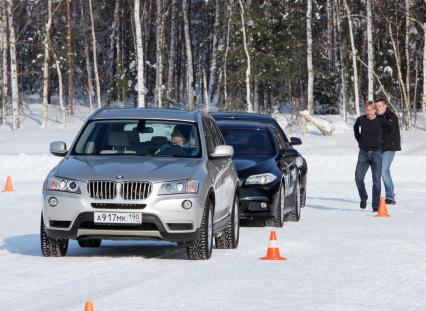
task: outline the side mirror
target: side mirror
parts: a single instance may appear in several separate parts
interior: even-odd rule
[[[232,157],[234,153],[234,150],[232,146],[226,145],[217,145],[213,153],[210,154],[210,157],[215,158],[219,158]]]
[[[291,137],[290,140],[290,144],[293,145],[301,145],[302,143],[301,139],[296,137]]]
[[[286,158],[294,158],[299,156],[299,155],[298,151],[292,148],[285,148],[281,153],[282,156]]]
[[[65,157],[68,151],[67,150],[66,143],[61,141],[55,141],[50,144],[50,151],[53,155],[61,157]]]

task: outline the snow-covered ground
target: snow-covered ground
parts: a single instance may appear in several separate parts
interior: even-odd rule
[[[67,256],[63,258],[44,258],[40,252],[39,229],[41,205],[41,188],[44,177],[59,159],[48,154],[49,141],[62,140],[70,143],[89,112],[81,107],[70,121],[70,128],[61,129],[53,116],[48,129],[40,129],[39,105],[28,105],[22,130],[13,132],[8,128],[0,128],[0,188],[4,188],[6,176],[11,174],[16,193],[0,193],[0,310],[83,310],[85,300],[93,300],[96,311],[133,310],[426,310],[426,208],[426,133],[422,130],[403,132],[403,151],[398,154],[393,165],[393,172],[398,204],[389,208],[390,218],[375,218],[369,205],[365,211],[359,209],[359,198],[353,181],[357,149],[350,125],[341,124],[337,116],[325,116],[339,129],[332,137],[324,137],[311,127],[305,136],[295,133],[304,140],[299,149],[306,157],[309,164],[307,205],[302,211],[300,223],[286,223],[283,228],[277,230],[279,248],[288,261],[263,261],[258,259],[266,254],[270,229],[246,226],[241,229],[240,246],[235,250],[215,250],[210,261],[186,261],[186,251],[166,242],[106,242],[98,249],[81,249],[75,241],[71,242]],[[371,191],[371,176],[367,175],[367,190]]]

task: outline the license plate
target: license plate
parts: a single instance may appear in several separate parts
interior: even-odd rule
[[[122,213],[102,212],[95,212],[94,215],[94,223],[120,224],[141,224],[142,222],[142,213]]]

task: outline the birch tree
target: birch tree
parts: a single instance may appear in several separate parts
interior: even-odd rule
[[[0,65],[2,69],[1,74],[2,104],[2,125],[7,125],[7,114],[8,108],[7,110],[8,100],[8,65],[8,41],[7,34],[8,24],[6,10],[5,6],[5,2],[2,3],[0,3],[0,11],[1,17],[0,32],[1,36],[0,37],[1,41],[0,42],[1,46],[2,62]]]
[[[308,111],[310,115],[314,115],[314,105],[313,90],[314,76],[313,72],[312,49],[312,0],[307,0],[307,10],[306,15],[307,27],[306,25],[307,33],[307,60],[308,82],[307,89],[308,105]]]
[[[177,29],[176,12],[177,0],[171,0],[171,11],[170,34],[170,42],[169,51],[168,66],[167,83],[166,96],[170,107],[170,104],[173,100],[174,89],[173,84],[174,86],[174,72],[176,57],[176,27]]]
[[[246,95],[247,111],[249,112],[253,112],[253,106],[251,102],[250,82],[251,70],[251,62],[250,55],[248,47],[247,35],[246,34],[245,19],[244,4],[243,6],[242,0],[239,0],[240,10],[241,22],[242,26],[243,38],[244,52],[245,50],[247,64],[246,71]]]
[[[13,121],[13,130],[19,129],[20,127],[19,97],[18,76],[17,62],[16,53],[16,45],[15,30],[13,22],[13,14],[12,10],[13,6],[13,0],[8,0],[6,1],[9,29],[9,40],[11,68],[11,75],[12,97]]]
[[[217,62],[218,42],[218,38],[220,18],[220,0],[215,0],[215,17],[213,27],[213,32],[212,47],[209,78],[208,87],[208,101],[210,105],[210,111],[217,111],[217,103],[213,101],[214,99],[215,88],[217,79]]]
[[[72,0],[66,0],[67,28],[67,37],[66,41],[67,51],[67,70],[68,88],[67,86],[68,94],[68,110],[70,114],[74,114],[73,95],[73,62],[72,39]]]
[[[163,49],[164,51],[163,42],[164,21],[163,12],[163,0],[157,0],[156,27],[156,76],[155,97],[155,101],[156,105],[160,108],[163,106],[162,101],[163,77]]]
[[[354,103],[355,107],[356,115],[360,115],[359,96],[359,85],[358,78],[357,55],[357,49],[356,51],[354,36],[352,24],[352,20],[350,10],[348,5],[347,0],[343,0],[344,7],[347,17],[349,30],[349,34],[350,38],[352,59],[353,69],[353,74],[354,96]]]
[[[101,97],[100,86],[99,74],[98,70],[97,59],[96,37],[94,22],[92,3],[92,0],[89,0],[89,9],[91,24],[92,44],[93,62],[94,66],[94,70],[96,85],[96,87],[97,107],[100,108],[102,107]]]
[[[83,25],[84,39],[84,51],[86,68],[87,80],[87,90],[90,110],[93,111],[93,94],[94,96],[93,83],[92,72],[90,63],[89,52],[87,35],[85,13],[83,5],[83,0],[80,0],[80,6]]]
[[[410,37],[410,27],[411,23],[410,18],[410,14],[411,0],[405,0],[405,18],[406,16],[405,25],[405,49],[406,71],[406,79],[405,83],[406,89],[406,95],[407,115],[408,127],[410,128],[412,127],[411,112],[410,77],[410,58],[411,60],[409,43]]]
[[[52,14],[52,1],[48,0],[47,5],[47,15],[48,13],[45,32],[44,47],[44,54],[43,77],[43,115],[42,128],[46,128],[48,120],[49,92],[50,68],[50,36],[51,32]]]
[[[140,0],[135,0],[134,5],[134,16],[136,32],[136,36],[137,66],[137,86],[138,96],[137,100],[138,104],[138,107],[146,107],[145,100],[145,96],[144,73],[144,53],[142,43],[142,34],[140,14]]]
[[[343,38],[341,26],[340,7],[340,0],[335,0],[335,4],[337,15],[336,13],[337,31],[337,42],[339,53],[339,64],[341,80],[341,113],[345,121],[347,120],[347,110],[348,94],[346,76],[346,66],[344,60],[344,56],[345,56],[344,52],[345,50],[343,46]]]
[[[59,100],[59,103],[62,114],[62,127],[66,128],[66,108],[64,102],[63,81],[62,77],[61,66],[56,54],[52,48],[52,53],[55,63],[55,65],[58,77]]]
[[[224,56],[224,66],[223,70],[224,74],[224,97],[225,107],[227,106],[228,102],[228,89],[227,84],[228,80],[227,71],[228,56],[230,48],[230,37],[231,23],[233,10],[232,12],[233,4],[233,0],[228,0],[227,7],[227,25],[226,44]]]
[[[195,110],[194,101],[194,81],[193,83],[194,76],[192,52],[190,29],[188,14],[189,9],[187,0],[182,0],[182,7],[184,23],[185,44],[186,58],[186,72],[187,90],[188,110]]]
[[[333,60],[333,0],[327,0],[326,7],[327,5],[327,50],[328,60],[331,61]],[[310,6],[312,11],[312,0],[308,0],[308,6],[309,4]],[[312,18],[312,13],[311,16]]]
[[[374,64],[373,41],[373,26],[372,9],[372,5],[371,0],[367,0],[367,34],[368,56],[368,100],[370,101],[374,100],[374,84],[373,69]]]

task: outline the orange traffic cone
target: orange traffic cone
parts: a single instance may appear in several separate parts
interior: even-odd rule
[[[12,185],[12,181],[10,176],[8,176],[7,179],[5,188],[3,192],[14,192],[13,186]]]
[[[270,239],[267,251],[267,253],[266,257],[263,257],[259,259],[266,260],[287,260],[287,258],[281,257],[279,247],[277,246],[277,242],[276,235],[275,231],[271,231],[270,235]]]
[[[381,195],[380,202],[380,203],[377,215],[374,217],[390,217],[390,215],[388,213],[384,197],[382,196]]]
[[[84,311],[94,311],[93,303],[91,301],[88,301],[85,303],[85,307]]]

